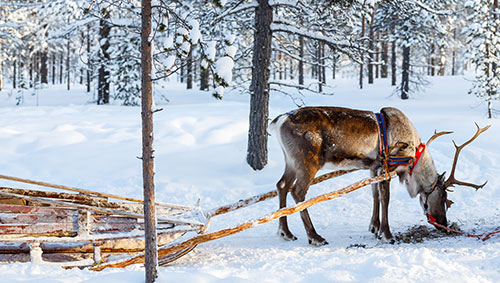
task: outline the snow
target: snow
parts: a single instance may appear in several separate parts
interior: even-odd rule
[[[225,49],[226,55],[227,55],[232,58],[234,59],[237,49],[237,47],[233,45],[229,45],[231,46],[226,46]]]
[[[196,20],[191,20],[190,19],[189,24],[191,28],[189,32],[189,38],[192,45],[197,44],[200,39],[201,35],[201,33],[199,27],[199,22]]]
[[[207,44],[207,48],[206,52],[207,56],[207,59],[213,62],[215,60],[216,50],[216,42],[214,41],[209,41]]]
[[[217,75],[221,77],[226,83],[230,84],[232,81],[232,70],[234,66],[234,62],[232,58],[233,57],[226,56],[222,56],[224,57],[219,58],[216,63],[216,71]]]
[[[500,282],[500,236],[496,235],[486,242],[461,236],[429,239],[417,244],[383,244],[368,232],[371,209],[371,190],[368,186],[344,197],[313,206],[309,211],[316,230],[331,244],[321,247],[310,247],[299,215],[288,216],[290,229],[300,239],[287,243],[276,236],[277,221],[261,225],[232,236],[203,244],[170,266],[160,268],[158,282],[336,282],[340,281],[361,282]],[[84,93],[84,87],[76,86],[69,92],[60,85],[40,90],[37,98],[26,92],[22,106],[16,106],[15,95],[9,96],[9,89],[0,92],[0,174],[38,180],[138,198],[142,198],[141,155],[141,128],[140,107],[118,107],[119,101],[103,107],[91,104],[92,96]],[[207,210],[274,189],[284,169],[283,155],[275,136],[269,138],[269,162],[265,169],[255,172],[246,163],[249,104],[249,96],[227,89],[223,101],[213,99],[208,93],[195,90],[186,91],[184,86],[171,81],[166,86],[169,101],[155,116],[156,197],[158,201],[194,206],[200,198],[202,209]],[[379,80],[359,91],[356,79],[336,79],[333,96],[310,94],[300,97],[308,105],[332,105],[377,111],[384,106],[395,106],[407,114],[425,141],[437,129],[455,131],[452,135],[440,137],[430,147],[438,172],[449,171],[454,153],[452,139],[461,144],[475,133],[474,123],[493,126],[462,151],[455,176],[464,181],[479,183],[489,180],[487,186],[477,192],[472,188],[458,187],[448,195],[455,203],[448,211],[449,221],[456,222],[466,232],[477,234],[500,229],[500,156],[497,139],[500,135],[500,121],[486,118],[486,106],[475,96],[466,94],[471,85],[468,79],[459,76],[431,78],[432,86],[405,102],[394,96],[388,80]],[[66,270],[53,265],[22,263],[0,265],[3,282],[144,282],[144,268],[139,265],[96,272],[76,269]],[[393,179],[389,219],[393,234],[401,233],[416,225],[427,225],[418,201],[409,197],[405,188]],[[277,198],[229,214],[212,218],[209,231],[214,231],[264,216],[279,208]],[[308,198],[343,187],[368,176],[369,172],[357,172],[310,187]],[[273,91],[270,100],[270,119],[296,108],[289,96]],[[30,188],[31,186],[1,180],[0,186]],[[282,89],[297,97],[301,96],[290,89]],[[294,202],[289,196],[288,206]]]

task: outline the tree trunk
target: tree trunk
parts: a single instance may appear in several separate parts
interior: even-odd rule
[[[192,89],[193,87],[193,70],[192,53],[192,49],[191,47],[188,55],[187,58],[187,73],[186,88],[188,89]]]
[[[67,89],[69,92],[70,88],[70,39],[68,35],[67,44],[67,51],[66,64],[67,82]]]
[[[331,45],[333,55],[332,58],[332,79],[335,80],[336,78],[336,73],[337,63],[338,57],[337,59],[337,54],[334,48]]]
[[[200,68],[200,90],[209,90],[209,73],[207,69]]]
[[[374,64],[373,66],[374,60],[374,54],[375,50],[374,45],[375,38],[374,37],[373,25],[374,11],[372,14],[372,18],[371,22],[369,26],[369,36],[368,47],[369,51],[368,56],[368,84],[373,84],[374,82]]]
[[[278,74],[279,80],[282,80],[283,78],[283,62],[282,53],[281,51],[277,51],[278,61],[278,65],[277,63],[278,69]]]
[[[36,57],[34,54],[29,63],[29,86],[30,88],[33,87],[33,81],[34,79],[33,70],[35,63],[34,64],[35,58]]]
[[[43,84],[48,84],[48,63],[47,65],[48,58],[48,54],[46,50],[45,50],[41,52],[41,56],[40,75],[40,82]]]
[[[107,64],[109,63],[110,57],[108,50],[110,46],[109,40],[109,36],[111,28],[107,20],[111,16],[107,12],[103,19],[100,20],[100,27],[99,34],[101,46],[101,53],[99,73],[98,80],[98,99],[97,104],[109,104],[110,74]]]
[[[403,50],[402,73],[401,97],[404,100],[409,98],[409,78],[410,58],[410,47],[404,45]]]
[[[388,43],[385,41],[384,41],[380,44],[382,44],[381,49],[381,58],[382,62],[381,69],[381,78],[387,78],[388,76]]]
[[[184,66],[181,65],[180,70],[180,82],[183,83],[184,83],[184,75],[185,77],[184,70]]]
[[[321,70],[322,79],[322,83],[325,84],[326,84],[326,74],[325,57],[325,46],[324,42],[322,42],[320,43],[321,49],[321,66],[322,72]]]
[[[52,82],[53,86],[55,84],[56,76],[56,55],[54,52],[52,55]]]
[[[378,79],[380,76],[380,50],[379,45],[380,39],[380,35],[378,32],[376,42],[374,43],[375,49],[375,63],[376,61],[375,68],[375,79]]]
[[[317,64],[317,71],[318,87],[318,91],[321,92],[323,91],[323,84],[322,80],[323,76],[322,73],[323,69],[321,63],[322,65],[322,43],[320,42],[318,42],[317,47],[317,53],[316,51],[317,56],[316,60]]]
[[[359,86],[361,90],[363,87],[363,75],[364,63],[363,65],[364,58],[364,54],[361,50],[361,61],[359,70]],[[362,16],[362,21],[361,38],[363,38],[365,34],[365,18],[366,17]]]
[[[154,171],[153,138],[153,113],[152,109],[153,93],[151,76],[152,68],[152,45],[150,39],[152,26],[151,15],[151,0],[142,0],[142,14],[141,51],[142,74],[141,79],[142,90],[141,94],[142,112],[142,154],[143,176],[144,203],[145,241],[145,277],[147,283],[154,282],[157,277],[158,262],[157,243],[156,224],[155,201]]]
[[[429,66],[430,64],[429,71],[430,71],[429,74],[431,76],[435,76],[435,45],[433,44],[431,44],[430,51],[430,55]]]
[[[17,75],[17,60],[14,60],[13,69],[13,77],[12,81],[13,85],[13,89],[16,89],[17,85],[16,87]]]
[[[301,36],[299,38],[299,47],[300,55],[299,53],[300,58],[298,66],[298,70],[299,74],[298,73],[299,85],[304,85],[304,44],[304,38],[305,37]]]
[[[259,5],[255,11],[255,23],[254,40],[252,64],[252,77],[250,89],[251,95],[250,107],[249,128],[247,159],[248,164],[255,170],[261,170],[267,163],[267,128],[269,112],[269,79],[270,73],[269,69],[271,54],[272,33],[270,28],[273,18],[273,11],[268,0],[258,0]]]
[[[90,26],[91,25],[87,24],[87,75],[87,92],[89,93],[91,90],[91,69],[92,67],[90,57]]]
[[[396,43],[395,41],[391,43],[391,85],[395,86],[396,84],[396,62]]]
[[[62,84],[63,82],[63,66],[64,58],[63,60],[63,55],[61,52],[60,58],[59,79],[59,84]]]

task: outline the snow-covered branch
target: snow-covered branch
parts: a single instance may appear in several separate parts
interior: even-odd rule
[[[425,10],[430,13],[438,15],[448,16],[452,14],[451,11],[447,10],[439,10],[439,11],[432,8],[418,0],[416,0],[413,2],[421,8]]]
[[[282,24],[278,24],[274,23],[270,25],[273,32],[282,32],[299,35],[303,36],[307,38],[317,40],[333,46],[355,47],[350,41],[346,40],[334,40],[329,37],[319,34],[300,29],[293,26]]]

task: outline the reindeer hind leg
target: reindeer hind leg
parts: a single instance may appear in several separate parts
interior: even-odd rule
[[[303,224],[307,234],[309,240],[309,244],[316,246],[321,246],[329,244],[325,239],[318,234],[315,229],[311,220],[307,209],[305,209],[300,212]],[[299,178],[296,185],[292,191],[292,196],[296,203],[303,202],[305,199],[306,194],[309,187],[310,182],[314,176],[313,173],[311,178]]]
[[[295,180],[296,180],[295,175],[291,169],[287,165],[285,171],[281,179],[277,182],[277,187],[279,199],[279,208],[281,209],[286,207],[287,197],[288,192],[293,188]],[[298,239],[290,231],[288,225],[286,215],[279,218],[278,236],[285,240],[289,241],[293,241]]]

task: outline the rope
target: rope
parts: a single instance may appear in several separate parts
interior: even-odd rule
[[[465,235],[468,237],[472,237],[480,239],[483,241],[489,240],[491,236],[495,234],[500,233],[500,230],[488,233],[478,234],[471,234],[456,230],[446,226],[440,224],[436,222],[436,219],[434,218],[429,214],[427,214],[428,222],[430,224],[434,225],[434,226],[445,230],[454,233],[461,235]]]

